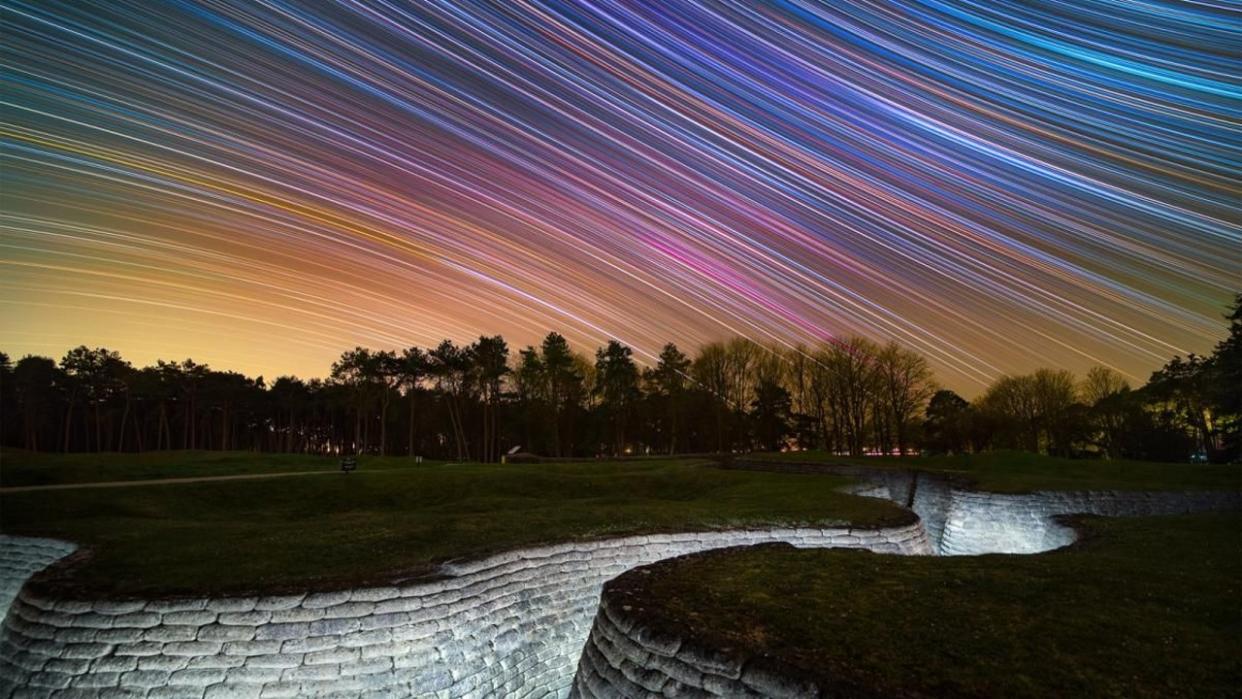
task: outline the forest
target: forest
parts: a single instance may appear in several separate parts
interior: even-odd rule
[[[326,379],[255,378],[182,359],[138,368],[107,348],[76,347],[57,360],[31,355],[15,361],[0,353],[3,445],[33,451],[245,450],[294,453],[403,455],[494,462],[509,452],[552,458],[815,449],[844,454],[965,453],[1010,448],[1069,457],[1228,462],[1242,460],[1242,293],[1227,314],[1229,332],[1209,356],[1174,357],[1137,388],[1112,368],[1094,367],[1081,377],[1053,367],[997,379],[973,402],[938,386],[926,358],[901,346],[852,336],[814,346],[768,347],[740,338],[706,344],[691,357],[670,342],[652,366],[640,367],[631,349],[613,340],[590,356],[575,352],[561,334],[549,333],[540,344],[513,352],[501,336],[483,336],[473,343],[395,350],[352,349],[339,356]]]

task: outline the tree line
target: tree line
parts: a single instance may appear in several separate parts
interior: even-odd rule
[[[1041,369],[1029,375],[1001,377],[973,402],[937,385],[925,357],[898,345],[851,337],[815,346],[765,347],[743,338],[706,344],[692,358],[670,342],[650,367],[639,367],[630,348],[613,340],[590,356],[573,351],[563,336],[552,332],[539,344],[512,352],[501,336],[399,351],[358,348],[342,353],[326,379],[278,378],[270,382],[184,360],[136,368],[114,351],[82,346],[58,360],[31,355],[14,362],[0,353],[4,445],[35,451],[245,450],[318,454],[362,453],[494,462],[513,449],[551,457],[582,457],[814,448],[845,454],[967,453],[1007,447],[1058,455],[1181,461],[1192,459],[1238,461],[1242,407],[1242,298],[1240,294],[1228,316],[1231,331],[1210,356],[1175,357],[1137,389],[1111,368],[1093,367],[1081,381],[1065,370]]]

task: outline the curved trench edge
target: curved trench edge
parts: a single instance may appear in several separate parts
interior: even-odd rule
[[[1055,521],[1061,514],[1142,515],[1238,508],[1239,492],[1153,493],[1118,492],[999,494],[960,490],[933,479],[903,480],[901,473],[857,474],[865,480],[854,492],[907,505],[919,516],[914,524],[890,528],[779,528],[639,536],[529,548],[444,566],[442,579],[408,585],[292,595],[137,601],[90,601],[45,599],[21,587],[30,574],[75,550],[71,543],[0,536],[0,601],[11,598],[0,632],[0,696],[97,696],[116,689],[137,697],[430,696],[566,696],[577,675],[606,676],[599,663],[607,661],[591,630],[601,619],[600,592],[605,582],[622,573],[661,560],[714,549],[769,543],[787,543],[801,547],[845,547],[900,554],[1036,553],[1072,543],[1076,533]]]

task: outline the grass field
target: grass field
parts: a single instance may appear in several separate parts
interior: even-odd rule
[[[748,656],[773,656],[840,696],[930,697],[1105,696],[1120,697],[1235,696],[1242,685],[1242,515],[1232,514],[1085,521],[1088,536],[1070,548],[1035,556],[899,557],[844,550],[749,549],[660,564],[654,574],[622,578],[647,609],[644,615],[717,648],[743,648]]]
[[[777,453],[759,453],[736,457],[744,460],[856,465],[886,468],[915,468],[951,476],[982,489],[1000,492],[1019,492],[1035,490],[1182,490],[1227,489],[1242,490],[1242,465],[1169,464],[1120,460],[1072,460],[1018,452],[994,452],[971,455],[924,457],[869,457],[855,458],[814,451]],[[12,487],[321,471],[327,473],[340,471],[338,458],[293,454],[258,454],[246,452],[190,451],[131,454],[40,454],[6,449],[0,455],[0,487]],[[363,471],[423,468],[435,463],[416,464],[407,457],[361,457]]]
[[[541,465],[415,464],[410,459],[364,457],[356,474],[340,475],[336,458],[220,452],[170,452],[141,454],[38,455],[6,451],[0,458],[0,482],[4,487],[306,472],[316,475],[264,479],[0,493],[0,533],[52,536],[77,542],[88,549],[84,561],[48,577],[46,584],[91,595],[209,593],[335,587],[429,574],[438,561],[476,556],[525,545],[647,532],[713,529],[763,524],[847,522],[873,526],[907,521],[909,515],[889,504],[836,493],[843,478],[716,469],[704,461],[597,462]],[[995,490],[1155,489],[1240,488],[1238,467],[1059,460],[1012,452],[969,457],[854,460],[804,452],[747,457],[778,460],[836,462],[934,470]]]
[[[431,573],[436,561],[475,556],[527,545],[639,533],[715,529],[781,523],[884,525],[909,522],[911,515],[891,504],[837,493],[841,478],[720,470],[704,462],[686,461],[536,465],[426,465],[378,471],[368,458],[356,473],[246,480],[6,493],[0,502],[0,531],[9,534],[50,536],[86,545],[90,555],[79,565],[61,568],[39,584],[55,586],[59,594],[107,596],[297,590],[377,583]],[[182,463],[183,454],[151,455],[133,471],[120,462],[101,468],[110,473],[146,473],[158,468],[178,473],[211,465],[203,462]],[[232,455],[214,465],[247,473],[270,468],[265,455]]]
[[[1143,490],[1147,491],[1210,490],[1242,490],[1242,465],[1172,464],[1119,460],[1089,460],[1056,458],[1023,452],[1002,451],[970,455],[926,457],[845,457],[823,452],[805,451],[748,455],[739,459],[793,463],[818,463],[918,469],[950,476],[979,489],[1000,492],[1025,492],[1039,490]]]
[[[296,454],[258,454],[247,452],[196,451],[129,453],[90,453],[56,454],[34,453],[17,450],[4,450],[0,455],[0,487],[13,487],[224,476],[312,471],[339,472],[339,458]],[[367,470],[422,467],[406,457],[362,457]]]

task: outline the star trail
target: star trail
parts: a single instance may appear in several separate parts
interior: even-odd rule
[[[738,334],[769,345],[814,342],[850,334],[895,340],[928,356],[944,384],[972,394],[1003,373],[1107,364],[1141,381],[1172,354],[1207,351],[1223,333],[1222,310],[1242,284],[1240,11],[1229,3],[928,1],[720,3],[340,2],[3,2],[3,209],[0,220],[0,349],[57,356],[76,344],[105,345],[138,362],[185,357],[254,374],[322,376],[340,350],[356,345],[391,348],[500,333],[516,348],[557,329],[583,351],[618,338],[646,362],[669,340],[687,348]]]

